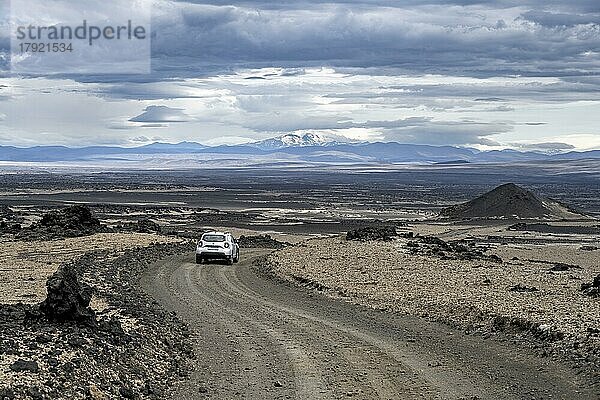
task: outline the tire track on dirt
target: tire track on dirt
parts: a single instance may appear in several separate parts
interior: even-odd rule
[[[475,399],[538,399],[542,398],[569,399],[597,399],[568,367],[535,356],[512,344],[465,335],[448,327],[417,318],[378,312],[321,296],[310,291],[280,283],[251,269],[251,262],[266,251],[247,251],[241,263],[232,267],[213,264],[195,265],[191,256],[174,257],[156,265],[142,279],[141,284],[167,308],[176,311],[190,326],[195,333],[197,359],[190,378],[177,388],[172,398],[198,399],[333,399],[346,398],[375,399]]]
[[[324,384],[318,368],[314,363],[308,353],[303,348],[302,344],[293,339],[288,332],[286,333],[264,322],[258,321],[256,310],[252,309],[249,310],[234,297],[228,296],[221,286],[217,286],[216,268],[222,268],[215,265],[204,265],[196,271],[197,283],[206,285],[201,285],[205,290],[204,294],[194,288],[190,289],[209,301],[215,306],[235,316],[242,322],[244,327],[250,327],[270,342],[268,348],[284,354],[287,361],[292,370],[293,382],[292,386],[298,398],[312,398],[316,399],[327,398],[328,390]],[[256,318],[250,318],[241,312],[245,311]],[[260,317],[264,321],[268,320],[264,315]],[[282,382],[270,379],[274,382]]]
[[[282,321],[289,327],[295,327],[306,346],[323,353],[332,353],[334,358],[328,361],[346,365],[341,376],[334,376],[332,380],[339,388],[347,376],[353,375],[361,386],[353,388],[349,387],[337,396],[347,396],[351,393],[360,393],[370,398],[389,399],[394,399],[401,395],[403,399],[422,398],[425,394],[430,398],[438,398],[437,392],[429,387],[428,382],[420,378],[419,374],[403,363],[396,357],[392,356],[373,340],[355,333],[339,325],[319,319],[293,308],[283,306],[270,301],[262,295],[254,291],[243,283],[238,276],[240,269],[219,269],[218,274],[219,282],[239,297],[243,297],[247,303],[255,303],[256,307],[272,314],[271,318]],[[417,384],[421,389],[417,394],[405,388],[414,388]]]

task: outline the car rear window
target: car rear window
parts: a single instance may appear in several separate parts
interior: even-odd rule
[[[210,242],[221,242],[225,241],[225,236],[223,235],[204,235],[202,238],[203,241]]]

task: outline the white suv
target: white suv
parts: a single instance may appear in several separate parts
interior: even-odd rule
[[[239,247],[236,241],[229,232],[209,232],[203,234],[197,245],[196,252],[196,263],[199,264],[206,260],[215,259],[221,259],[226,261],[230,265],[239,261]]]

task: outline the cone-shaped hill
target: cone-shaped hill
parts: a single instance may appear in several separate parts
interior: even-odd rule
[[[571,219],[582,218],[583,216],[554,201],[540,197],[529,191],[512,183],[508,183],[500,186],[490,191],[471,201],[446,208],[441,211],[440,216],[455,219],[482,218],[509,218],[532,219]]]

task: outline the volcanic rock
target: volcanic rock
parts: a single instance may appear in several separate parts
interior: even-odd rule
[[[43,399],[43,396],[39,388],[37,387],[31,387],[27,389],[27,394],[34,400],[39,400]]]
[[[36,361],[19,359],[10,365],[10,370],[16,372],[32,372],[34,373],[39,372],[39,367]]]
[[[47,227],[59,227],[65,229],[77,230],[92,229],[96,229],[100,227],[100,223],[99,220],[93,217],[92,213],[88,207],[77,205],[61,210],[48,213],[44,215],[39,223],[40,226]]]
[[[509,289],[509,291],[514,292],[526,293],[527,292],[537,292],[538,290],[537,288],[533,287],[529,287],[521,284],[517,284]]]
[[[0,205],[0,217],[10,217],[14,215],[14,213],[10,207],[6,205]]]
[[[89,306],[92,295],[92,291],[90,287],[79,282],[74,268],[71,265],[67,264],[60,267],[47,281],[47,298],[40,305],[40,309],[45,316],[50,320],[63,321],[76,321],[91,324],[95,324],[95,315],[93,311]]]
[[[600,275],[599,275],[594,278],[594,279],[592,283],[584,283],[581,285],[581,289],[584,294],[591,297],[600,297]]]
[[[447,242],[435,236],[415,236],[415,240],[409,241],[406,245],[411,254],[422,254],[430,256],[435,256],[444,259],[475,260],[485,260],[497,263],[502,263],[503,261],[500,257],[494,254],[484,254],[489,249],[477,247],[474,242],[462,241],[455,241]]]
[[[289,244],[273,239],[270,235],[266,234],[264,235],[250,236],[246,236],[242,235],[238,240],[238,243],[241,248],[261,248],[280,249],[285,247]]]
[[[14,224],[6,223],[5,221],[1,221],[3,222],[0,222],[0,234],[16,234],[21,231],[22,228],[20,224]]]
[[[94,217],[90,209],[85,206],[76,205],[60,210],[50,212],[44,215],[41,220],[30,227],[21,231],[17,237],[24,239],[42,240],[55,238],[76,237],[90,235],[100,232],[107,231],[106,227],[102,225],[98,219]]]
[[[585,245],[580,247],[580,250],[585,251],[593,251],[600,250],[600,247],[594,246]]]
[[[0,399],[5,400],[7,400],[5,399],[11,400],[15,398],[15,394],[13,389],[9,388],[0,388]]]
[[[129,232],[146,233],[161,233],[161,226],[153,221],[149,219],[145,218],[146,219],[141,219],[137,221],[124,224],[117,227],[117,230]]]
[[[557,219],[570,218],[581,218],[582,216],[572,211],[566,207],[558,203],[538,196],[532,192],[516,185],[512,183],[508,183],[500,186],[487,193],[475,199],[465,203],[452,206],[442,210],[439,216],[454,219],[489,218]]]
[[[393,238],[397,236],[396,228],[392,226],[374,226],[370,227],[365,227],[354,230],[347,232],[346,238],[347,240],[370,241],[389,241]]]

